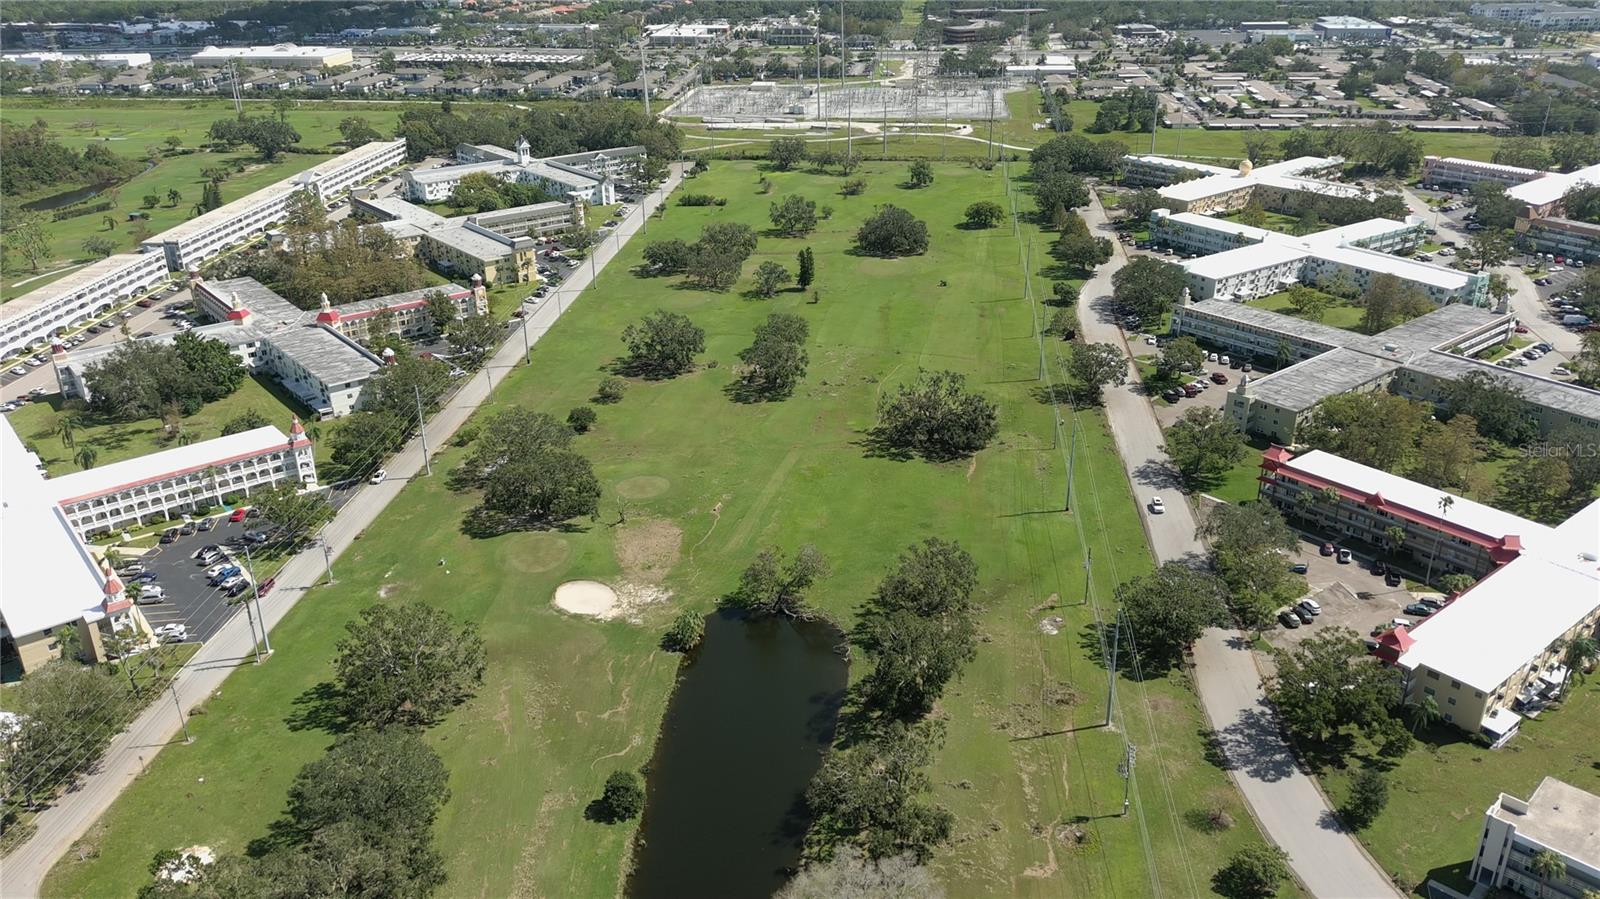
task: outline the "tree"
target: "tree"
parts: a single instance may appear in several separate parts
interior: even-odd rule
[[[866,181],[861,178],[855,178],[844,181],[841,186],[840,193],[844,196],[856,196],[865,192],[866,188]],[[824,218],[829,217],[824,214]]]
[[[1384,392],[1375,391],[1331,396],[1316,405],[1300,439],[1307,444],[1364,465],[1391,471],[1404,469],[1424,428],[1433,414],[1429,405]]]
[[[1082,178],[1073,174],[1060,173],[1048,176],[1042,179],[1035,177],[1033,188],[1037,208],[1042,211],[1054,209],[1058,205],[1068,209],[1074,209],[1088,204],[1088,190]]]
[[[1288,289],[1288,303],[1298,316],[1315,321],[1320,321],[1330,304],[1329,296],[1311,287],[1297,284]]]
[[[118,246],[116,242],[108,238],[96,235],[82,241],[81,246],[85,253],[95,258],[104,258],[115,252]]]
[[[1120,206],[1127,214],[1130,221],[1147,222],[1154,209],[1169,208],[1172,204],[1155,189],[1147,187],[1132,191],[1122,197]]]
[[[1340,817],[1355,830],[1364,830],[1375,821],[1386,805],[1388,797],[1388,783],[1382,772],[1374,767],[1364,767],[1352,778],[1350,795],[1339,808]]]
[[[997,408],[987,397],[966,391],[964,376],[952,371],[931,372],[920,371],[911,384],[902,384],[894,394],[880,397],[876,435],[885,445],[900,453],[920,455],[932,461],[945,461],[966,456],[981,449],[998,434]]]
[[[485,212],[502,208],[507,205],[502,190],[506,184],[493,174],[482,172],[472,172],[461,178],[453,188],[448,201],[452,207],[475,212]]]
[[[1062,281],[1052,282],[1052,290],[1051,297],[1046,301],[1048,305],[1061,306],[1069,306],[1075,303],[1079,296],[1078,288],[1068,282]]]
[[[654,275],[676,274],[684,272],[688,267],[692,258],[691,246],[679,239],[651,242],[643,249],[643,256],[647,273]]]
[[[673,620],[663,635],[660,646],[665,650],[670,652],[689,653],[699,646],[704,636],[705,624],[704,616],[689,609],[683,609]]]
[[[458,485],[482,487],[492,472],[512,463],[530,462],[546,449],[567,449],[571,443],[574,431],[551,415],[520,407],[509,407],[489,417],[474,438],[472,451],[452,475]]]
[[[174,339],[172,346],[184,370],[194,384],[193,390],[202,403],[216,401],[232,394],[248,376],[248,371],[228,346],[223,341],[199,337],[192,333],[181,333]]]
[[[1559,881],[1564,881],[1567,877],[1567,866],[1561,855],[1547,849],[1541,849],[1534,852],[1529,863],[1529,872],[1540,879],[1541,896],[1548,896],[1550,886]]]
[[[1193,644],[1207,627],[1226,624],[1225,584],[1213,574],[1170,560],[1153,572],[1126,581],[1116,588],[1116,598],[1137,637],[1140,665],[1145,672],[1161,672],[1180,662]]]
[[[580,434],[586,433],[593,427],[598,415],[592,406],[577,406],[570,410],[566,419],[567,426],[575,433]]]
[[[912,216],[908,211],[892,205],[884,205],[877,208],[858,230],[855,241],[857,250],[868,255],[890,257],[921,254],[928,249],[928,230],[926,224]]]
[[[589,814],[592,819],[608,823],[619,823],[637,817],[644,809],[645,794],[638,776],[631,771],[617,770],[608,776],[600,797],[591,804]]]
[[[694,356],[705,350],[705,332],[680,313],[658,310],[649,314],[639,322],[625,328],[621,338],[630,351],[624,365],[631,371],[653,378],[670,378],[687,371],[692,365]]]
[[[1488,230],[1507,230],[1513,228],[1517,217],[1523,208],[1523,204],[1506,194],[1506,185],[1491,181],[1481,181],[1472,185],[1468,192],[1471,196],[1478,223]]]
[[[1170,310],[1188,283],[1187,272],[1180,266],[1147,256],[1138,256],[1113,275],[1113,303],[1125,314],[1136,316],[1143,323],[1152,322]]]
[[[1076,317],[1072,309],[1059,309],[1054,312],[1047,326],[1045,333],[1055,335],[1064,340],[1072,340],[1076,335]]]
[[[910,165],[908,173],[908,185],[915,189],[925,188],[934,182],[934,173],[932,165],[927,160],[919,159],[913,161]]]
[[[212,140],[227,145],[248,144],[255,148],[267,162],[274,161],[278,155],[300,141],[302,136],[282,119],[284,109],[279,109],[280,116],[278,120],[263,116],[258,117],[242,116],[231,119],[220,119],[213,122],[208,133]]]
[[[200,213],[211,211],[224,205],[219,186],[216,182],[208,181],[203,188],[201,201],[198,205]]]
[[[502,531],[520,527],[545,527],[582,516],[592,516],[597,513],[601,489],[589,460],[568,449],[546,447],[535,450],[527,460],[518,459],[494,469],[485,479],[482,504],[474,513],[473,523],[485,531]]]
[[[1264,228],[1267,223],[1267,210],[1258,202],[1252,201],[1241,210],[1238,216],[1239,223],[1256,228]]]
[[[1476,422],[1481,436],[1513,446],[1523,446],[1538,436],[1537,421],[1520,387],[1507,378],[1484,371],[1472,371],[1463,377],[1447,382],[1443,389],[1440,405],[1441,417],[1447,420],[1458,415],[1471,415]]]
[[[181,192],[175,188],[170,188],[167,192],[166,197],[169,205],[175,207],[181,202],[183,198]]]
[[[1361,327],[1365,333],[1376,334],[1397,324],[1431,311],[1436,307],[1420,289],[1389,274],[1381,274],[1373,279],[1359,301],[1364,310]]]
[[[1192,489],[1215,485],[1229,469],[1244,459],[1248,452],[1248,446],[1232,418],[1212,408],[1201,407],[1188,410],[1166,432],[1166,451],[1186,483]]]
[[[1225,866],[1214,874],[1213,885],[1218,893],[1230,899],[1268,899],[1277,895],[1278,887],[1290,876],[1287,853],[1275,846],[1256,844],[1240,850],[1233,855]]]
[[[968,206],[965,212],[965,225],[970,228],[979,229],[986,229],[994,227],[1005,220],[1005,209],[993,201],[979,201]]]
[[[812,249],[808,246],[799,251],[797,255],[797,269],[796,282],[801,291],[808,289],[815,279],[815,258]],[[1597,361],[1600,361],[1600,342],[1597,342]]]
[[[1389,710],[1399,706],[1401,689],[1398,671],[1372,664],[1358,635],[1347,628],[1329,628],[1305,639],[1292,649],[1275,649],[1276,671],[1267,680],[1267,695],[1287,729],[1302,741],[1324,741],[1351,726],[1370,736],[1380,736],[1393,725]]]
[[[314,492],[301,493],[301,486],[297,480],[284,482],[269,488],[254,491],[249,497],[254,509],[259,511],[262,518],[276,526],[278,537],[284,544],[292,547],[333,518],[335,511],[325,494]]]
[[[755,273],[756,290],[761,297],[770,299],[778,293],[779,288],[793,280],[792,275],[784,266],[777,262],[770,260],[766,260],[759,265]]]
[[[353,147],[375,141],[382,140],[382,135],[374,128],[370,124],[366,118],[359,116],[349,116],[344,118],[339,122],[338,129],[345,145]]]
[[[26,259],[32,271],[37,272],[41,260],[46,258],[50,253],[49,239],[44,230],[43,217],[34,213],[18,212],[8,213],[6,217],[9,221],[4,233],[4,241],[7,247]]]
[[[934,847],[947,841],[953,831],[954,817],[948,810],[924,798],[933,785],[925,770],[942,740],[942,732],[926,723],[915,726],[892,725],[846,750],[831,752],[805,792],[805,801],[815,817],[806,835],[806,857],[825,860],[845,845],[857,847],[870,858],[896,857],[908,854],[921,863],[931,857]]]
[[[1600,656],[1600,642],[1593,635],[1581,634],[1570,639],[1563,648],[1562,665],[1568,669],[1570,683],[1580,684],[1584,683],[1590,670]]]
[[[141,202],[142,208],[147,209],[155,208],[160,202],[160,196],[153,193],[144,195]]]
[[[427,312],[431,320],[435,333],[444,334],[458,317],[458,309],[456,304],[444,291],[431,291],[425,298]]]
[[[1164,380],[1173,380],[1201,370],[1207,357],[1206,351],[1200,347],[1193,337],[1185,335],[1169,339],[1160,350],[1156,368]]]
[[[103,756],[107,745],[126,723],[129,705],[124,684],[105,672],[58,659],[41,665],[8,690],[6,709],[17,714],[8,734],[8,750],[0,760],[8,807],[14,799],[28,806],[52,796],[57,789],[75,782],[79,775],[92,770]]]
[[[935,881],[929,869],[918,864],[913,855],[907,854],[870,860],[854,845],[838,847],[830,860],[809,862],[777,893],[775,899],[944,899],[944,890]]]
[[[1600,331],[1589,331],[1582,335],[1579,352],[1567,365],[1573,372],[1576,380],[1588,387],[1600,387]]]
[[[1487,229],[1483,229],[1472,235],[1468,242],[1468,251],[1478,262],[1478,270],[1501,266],[1509,260],[1514,251],[1512,240],[1505,232]]]
[[[307,837],[325,828],[347,821],[375,831],[405,831],[411,838],[426,842],[438,812],[449,796],[449,772],[433,749],[413,730],[406,728],[355,732],[336,741],[323,756],[300,769],[288,791],[288,818],[299,832]]]
[[[485,362],[499,344],[505,333],[505,328],[491,316],[474,314],[457,319],[450,323],[445,333],[456,361],[469,370],[475,370]]]
[[[1111,344],[1105,343],[1074,344],[1068,366],[1068,372],[1077,383],[1085,403],[1099,404],[1103,387],[1126,383],[1128,363],[1122,352]]]
[[[1109,239],[1093,237],[1081,226],[1075,231],[1071,228],[1062,234],[1053,247],[1053,254],[1064,263],[1081,272],[1087,273],[1097,266],[1109,260],[1112,254],[1112,246]]]
[[[1413,479],[1441,489],[1466,487],[1474,466],[1480,457],[1478,426],[1475,418],[1470,415],[1457,415],[1444,424],[1430,422],[1424,425],[1417,445],[1416,462],[1410,474]]]
[[[930,538],[905,550],[862,610],[852,637],[875,666],[859,683],[863,706],[895,720],[912,721],[929,713],[947,685],[976,654],[978,604],[973,597],[977,582],[977,565],[968,553],[956,542]]]
[[[1458,594],[1469,589],[1476,583],[1476,579],[1469,575],[1462,573],[1453,573],[1442,576],[1439,580],[1440,587],[1448,593]]]
[[[791,394],[794,387],[804,375],[809,361],[803,346],[808,336],[809,326],[802,317],[786,313],[775,313],[755,329],[753,343],[738,355],[745,367],[740,377],[744,387],[754,395],[767,399],[780,399]]]
[[[335,677],[344,714],[354,724],[374,728],[426,726],[437,721],[452,708],[471,698],[482,683],[486,663],[484,644],[474,625],[458,625],[446,611],[418,602],[401,605],[371,605],[360,612],[360,621],[346,623],[347,635],[336,644]]]
[[[783,554],[776,546],[763,550],[741,575],[740,583],[725,599],[731,605],[759,615],[781,615],[792,618],[808,618],[812,616],[805,599],[805,593],[817,580],[828,575],[829,567],[825,558],[813,545],[807,544],[799,549],[786,568],[782,566]]]
[[[1276,508],[1266,502],[1247,505],[1223,505],[1212,508],[1198,527],[1197,537],[1206,541],[1211,547],[1210,563],[1227,586],[1229,607],[1240,624],[1258,631],[1267,626],[1278,608],[1304,591],[1304,581],[1290,571],[1284,557],[1297,546],[1297,536],[1285,523]]]
[[[702,231],[701,236],[691,248],[688,270],[690,280],[707,289],[723,290],[733,285],[738,279],[743,263],[753,252],[757,244],[756,234],[749,226],[736,223],[717,222],[706,226]]]
[[[620,401],[625,393],[626,383],[622,378],[615,376],[607,376],[598,385],[595,397],[596,402],[604,404],[613,404]]]
[[[346,477],[362,477],[377,469],[386,455],[399,448],[409,436],[415,425],[415,414],[403,416],[391,411],[359,411],[343,418],[339,427],[329,440],[331,447],[330,460],[343,470]]]
[[[786,195],[781,201],[771,205],[769,217],[775,228],[782,234],[789,237],[804,236],[816,228],[817,222],[817,203],[797,194]]]
[[[1566,516],[1573,485],[1571,469],[1566,460],[1552,456],[1529,454],[1515,459],[1502,475],[1499,482],[1499,505],[1507,511],[1538,521],[1555,525]]]
[[[805,140],[800,137],[782,137],[772,140],[769,146],[768,158],[772,161],[775,168],[780,171],[787,171],[799,164],[806,158],[808,146]]]

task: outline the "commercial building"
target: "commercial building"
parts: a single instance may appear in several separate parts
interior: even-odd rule
[[[317,46],[298,46],[290,42],[269,46],[227,47],[208,46],[192,56],[192,64],[201,67],[220,67],[232,62],[249,65],[259,65],[277,68],[322,69],[353,65],[354,53],[348,48]]]
[[[232,245],[260,234],[282,221],[295,194],[303,190],[311,190],[323,204],[345,190],[405,161],[405,142],[403,138],[393,141],[372,142],[289,178],[254,192],[181,224],[144,242],[141,246],[145,251],[163,253],[171,271],[181,272],[207,261]]]
[[[708,23],[676,23],[649,25],[645,30],[651,46],[699,46],[715,43],[726,38],[729,32],[729,24],[723,21]]]
[[[1534,710],[1563,687],[1569,674],[1561,664],[1562,648],[1576,636],[1592,636],[1600,622],[1600,499],[1553,528],[1318,450],[1297,455],[1277,445],[1264,454],[1260,496],[1282,510],[1290,524],[1317,537],[1362,546],[1395,563],[1397,570],[1430,581],[1444,573],[1461,572],[1481,579],[1416,626],[1396,628],[1383,646],[1406,673],[1405,690],[1407,701],[1435,700],[1445,721],[1498,747],[1515,734],[1525,713]],[[1393,527],[1405,534],[1397,548],[1389,535]]]
[[[169,269],[162,254],[117,254],[92,263],[46,286],[0,304],[0,357],[10,356],[31,346],[43,346],[57,333],[109,312],[118,305],[133,301],[166,281]]]
[[[431,296],[441,293],[452,301],[459,315],[488,314],[488,299],[481,279],[474,278],[474,289],[446,285],[334,306],[325,299],[317,311],[302,310],[252,278],[208,282],[195,277],[191,288],[199,310],[217,323],[194,328],[189,334],[225,343],[251,371],[273,378],[321,418],[337,418],[359,408],[364,385],[386,362],[363,346],[361,341],[373,341],[372,322],[381,322],[387,331],[410,339],[433,333],[434,325],[427,308]],[[112,346],[84,347],[71,352],[57,345],[52,355],[57,381],[64,398],[91,399],[90,368],[116,349]],[[165,342],[176,339],[170,332],[142,339]]]
[[[1328,41],[1352,43],[1382,42],[1389,40],[1392,34],[1392,28],[1380,23],[1358,17],[1343,15],[1320,16],[1313,24],[1313,31]]]
[[[531,236],[558,233],[584,225],[583,205],[576,201],[544,203],[447,218],[398,198],[370,198],[352,197],[352,211],[375,220],[388,232],[430,265],[468,277],[480,273],[487,284],[537,281],[536,240]]]
[[[1372,337],[1233,302],[1212,300],[1190,304],[1186,298],[1174,309],[1173,334],[1191,336],[1209,347],[1274,366],[1278,370],[1258,377],[1243,376],[1226,398],[1224,411],[1243,431],[1291,445],[1319,402],[1332,395],[1361,390],[1385,390],[1421,402],[1442,403],[1448,384],[1474,372],[1486,373],[1521,392],[1528,414],[1545,434],[1572,427],[1600,430],[1600,391],[1469,358],[1511,338],[1516,324],[1515,316],[1453,303]]]
[[[148,66],[153,62],[150,53],[131,52],[64,53],[51,51],[38,51],[36,52],[14,53],[3,54],[4,61],[31,68],[36,68],[49,63],[68,65],[80,63],[88,63],[101,68],[135,68]]]
[[[406,197],[416,202],[438,202],[449,198],[460,181],[469,174],[484,173],[507,182],[535,185],[550,195],[606,206],[617,201],[615,180],[632,172],[643,158],[644,149],[637,146],[541,158],[532,157],[527,139],[519,139],[514,151],[490,145],[463,145],[456,150],[458,164],[408,172],[403,176]]]
[[[1479,847],[1472,864],[1470,875],[1472,882],[1529,896],[1577,899],[1600,891],[1600,797],[1547,775],[1525,801],[1503,792],[1485,813]],[[1533,870],[1534,855],[1551,852],[1562,861],[1562,876],[1550,879]]]
[[[1487,302],[1487,277],[1392,254],[1418,247],[1426,230],[1422,220],[1410,215],[1405,222],[1375,219],[1297,237],[1192,213],[1173,213],[1163,209],[1151,213],[1151,241],[1203,256],[1180,263],[1187,271],[1192,296],[1201,300],[1219,299],[1240,302],[1275,293],[1295,284],[1321,284],[1338,278],[1363,291],[1378,275],[1390,274],[1426,294],[1436,305],[1454,302],[1483,305]]]
[[[1470,8],[1470,15],[1526,28],[1546,30],[1594,30],[1600,27],[1600,11],[1592,6],[1579,8],[1551,2],[1509,2],[1505,3],[1477,3]]]
[[[1364,200],[1376,199],[1374,194],[1359,187],[1326,180],[1323,176],[1336,172],[1344,161],[1339,157],[1301,157],[1257,168],[1247,159],[1235,170],[1164,157],[1148,156],[1126,156],[1124,182],[1136,186],[1155,186],[1173,210],[1197,213],[1216,213],[1237,210],[1256,202],[1268,211],[1297,215],[1308,200],[1323,197]]]
[[[91,554],[52,493],[54,482],[46,480],[37,462],[7,420],[0,427],[0,482],[5,486],[5,501],[0,504],[0,645],[0,659],[25,673],[60,655],[62,639],[75,629],[85,657],[93,661],[105,661],[104,640],[113,633],[149,635],[150,630],[119,579]]]

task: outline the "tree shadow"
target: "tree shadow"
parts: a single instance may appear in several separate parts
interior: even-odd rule
[[[1098,392],[1092,394],[1087,390],[1076,385],[1063,383],[1057,383],[1048,385],[1041,385],[1030,389],[1030,393],[1037,402],[1044,405],[1067,405],[1077,408],[1084,408],[1098,406],[1101,398]]]
[[[568,521],[537,517],[507,515],[484,507],[480,505],[468,511],[463,518],[461,531],[464,535],[477,539],[489,539],[510,533],[526,531],[574,534],[587,532],[587,528]]]
[[[342,702],[343,697],[337,686],[330,681],[322,681],[304,691],[291,702],[295,709],[283,720],[290,731],[319,730],[336,736],[350,731],[350,723],[343,713]]]
[[[878,458],[904,462],[914,459],[916,455],[913,451],[890,440],[883,428],[872,428],[862,432],[860,438],[854,441],[855,445],[862,447],[866,458]]]
[[[985,224],[963,221],[958,223],[954,226],[957,230],[968,231],[981,231],[994,230],[998,228],[1000,224]]]
[[[1201,741],[1202,747],[1202,758],[1209,764],[1221,771],[1231,771],[1237,767],[1227,754],[1222,741],[1217,731],[1207,727],[1202,727],[1196,732]]]
[[[1148,459],[1134,469],[1134,479],[1139,485],[1161,489],[1184,489],[1188,484],[1179,471],[1170,463],[1154,459]]]
[[[794,389],[780,389],[749,382],[742,378],[737,378],[723,387],[722,393],[732,401],[741,404],[757,404],[771,402],[780,402],[791,397]]]

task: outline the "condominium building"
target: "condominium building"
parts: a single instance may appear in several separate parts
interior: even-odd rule
[[[568,200],[580,200],[591,204],[606,205],[616,202],[616,180],[635,168],[644,155],[643,147],[629,147],[543,158],[532,157],[529,143],[520,137],[513,151],[491,145],[464,145],[456,149],[458,164],[406,172],[404,185],[407,198],[417,202],[438,202],[448,199],[462,179],[470,174],[483,173],[507,182],[534,185],[552,195]]]
[[[291,42],[269,46],[227,47],[208,46],[192,56],[192,63],[199,67],[220,67],[230,62],[279,68],[322,69],[353,65],[354,61],[353,51],[349,48],[318,46],[297,46]]]
[[[100,68],[138,68],[152,64],[152,54],[140,52],[116,52],[66,53],[51,51],[37,51],[20,53],[8,53],[3,56],[4,61],[31,68],[37,68],[49,63],[67,66],[80,63],[87,63]]]
[[[428,263],[443,270],[464,275],[481,274],[488,284],[537,281],[536,240],[529,235],[559,233],[584,224],[583,204],[575,200],[536,204],[470,215],[447,218],[399,198],[376,198],[357,196],[352,198],[352,211],[364,217],[378,220],[378,225]]]
[[[84,324],[113,310],[116,306],[134,301],[167,282],[168,269],[165,257],[158,253],[113,255],[92,263],[46,286],[0,304],[0,357],[10,356],[31,346],[43,346],[54,336],[65,329]]]
[[[1190,290],[1195,298],[1243,301],[1275,293],[1295,284],[1322,284],[1339,278],[1362,291],[1379,275],[1390,274],[1424,293],[1436,304],[1456,302],[1486,305],[1488,275],[1461,271],[1391,254],[1413,249],[1421,243],[1425,230],[1421,219],[1411,215],[1405,222],[1375,219],[1297,237],[1192,213],[1174,213],[1164,209],[1151,213],[1151,240],[1190,253],[1209,254],[1181,263],[1188,275]]]
[[[1516,324],[1515,316],[1452,303],[1373,337],[1238,303],[1223,301],[1188,302],[1187,296],[1174,310],[1172,333],[1191,336],[1204,345],[1277,368],[1270,374],[1242,377],[1226,398],[1224,411],[1243,431],[1290,445],[1323,399],[1340,393],[1382,389],[1421,402],[1442,404],[1449,384],[1477,371],[1515,388],[1525,400],[1527,413],[1543,434],[1574,427],[1600,430],[1600,391],[1469,358],[1511,338]]]
[[[1490,19],[1527,28],[1547,30],[1594,30],[1600,27],[1600,11],[1593,7],[1574,7],[1552,2],[1506,2],[1502,3],[1476,3],[1470,9],[1471,16]]]
[[[53,494],[55,482],[45,480],[36,456],[27,450],[8,419],[0,427],[0,482],[5,486],[5,501],[0,504],[0,645],[0,658],[26,673],[59,656],[64,638],[75,630],[84,657],[90,661],[106,661],[105,640],[113,634],[150,634],[150,628],[126,591],[123,583],[93,556]]]
[[[452,301],[458,315],[488,314],[487,291],[477,277],[472,289],[448,285],[333,306],[324,295],[322,307],[314,312],[300,309],[250,277],[208,283],[196,277],[190,286],[200,312],[217,321],[189,332],[201,338],[222,341],[251,371],[271,377],[321,418],[337,418],[358,409],[365,384],[386,362],[361,344],[373,340],[373,322],[410,340],[436,331],[427,304],[438,293]],[[73,352],[57,345],[52,356],[58,384],[65,398],[92,398],[92,367],[116,350],[116,345],[84,347]],[[163,342],[176,339],[170,332],[142,339]]]
[[[1519,245],[1529,251],[1554,255],[1569,260],[1600,261],[1600,225],[1562,217],[1549,217],[1540,219],[1517,219],[1515,226]]]
[[[1126,156],[1125,181],[1137,185],[1160,185],[1157,192],[1169,202],[1171,210],[1197,213],[1216,213],[1239,210],[1254,202],[1269,211],[1297,215],[1308,201],[1320,197],[1366,200],[1374,200],[1375,194],[1357,186],[1326,180],[1326,176],[1336,173],[1344,160],[1339,157],[1302,157],[1258,167],[1246,160],[1235,170],[1164,157],[1144,156]]]
[[[1505,194],[1525,205],[1524,216],[1531,218],[1541,218],[1558,214],[1562,208],[1562,202],[1567,195],[1581,188],[1600,185],[1600,163],[1568,173],[1548,172],[1542,177],[1508,188]]]
[[[1295,455],[1276,445],[1263,455],[1260,496],[1280,508],[1291,525],[1316,537],[1361,546],[1407,574],[1428,581],[1454,571],[1480,579],[1436,613],[1412,627],[1397,627],[1384,646],[1406,676],[1404,689],[1407,701],[1435,700],[1445,721],[1498,747],[1515,735],[1525,711],[1534,710],[1563,687],[1569,674],[1560,662],[1563,648],[1573,637],[1594,635],[1600,623],[1600,499],[1559,525],[1548,526],[1318,450]],[[1403,535],[1397,544],[1392,535],[1395,528]]]
[[[1488,181],[1505,185],[1509,187],[1544,177],[1546,173],[1540,170],[1454,157],[1425,156],[1420,182],[1427,189],[1470,189],[1472,185],[1482,181]]]
[[[181,272],[210,259],[237,243],[265,232],[269,227],[282,222],[293,197],[302,190],[311,190],[323,203],[353,185],[403,163],[405,159],[405,140],[370,143],[297,175],[271,185],[179,225],[146,241],[141,247],[147,251],[158,251],[165,254],[168,266],[172,271]]]
[[[1472,861],[1470,876],[1472,882],[1541,899],[1578,899],[1600,893],[1600,801],[1600,797],[1547,775],[1526,800],[1502,792],[1486,811],[1478,850]],[[1554,878],[1535,869],[1534,858],[1542,853],[1552,853],[1562,862],[1560,876]]]

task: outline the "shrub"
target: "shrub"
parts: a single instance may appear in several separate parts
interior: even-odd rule
[[[686,653],[695,649],[704,637],[704,617],[692,610],[685,609],[677,615],[662,636],[661,645],[664,651]]]
[[[643,788],[637,775],[631,771],[615,771],[607,778],[601,797],[590,805],[590,817],[606,823],[616,823],[637,817],[643,810],[645,796]]]
[[[719,203],[719,198],[706,194],[699,194],[689,193],[680,195],[677,200],[677,205],[688,207],[699,207],[725,204],[725,200]]]
[[[861,252],[877,256],[889,257],[921,254],[928,249],[928,230],[926,224],[912,216],[908,211],[892,205],[886,205],[878,208],[873,215],[863,223],[856,236],[856,246]]]
[[[576,433],[580,434],[588,432],[593,426],[597,418],[597,412],[590,406],[579,406],[570,410],[566,420],[569,427]]]
[[[620,376],[608,376],[601,381],[596,392],[595,401],[604,404],[613,404],[622,400],[625,393],[626,383]]]

